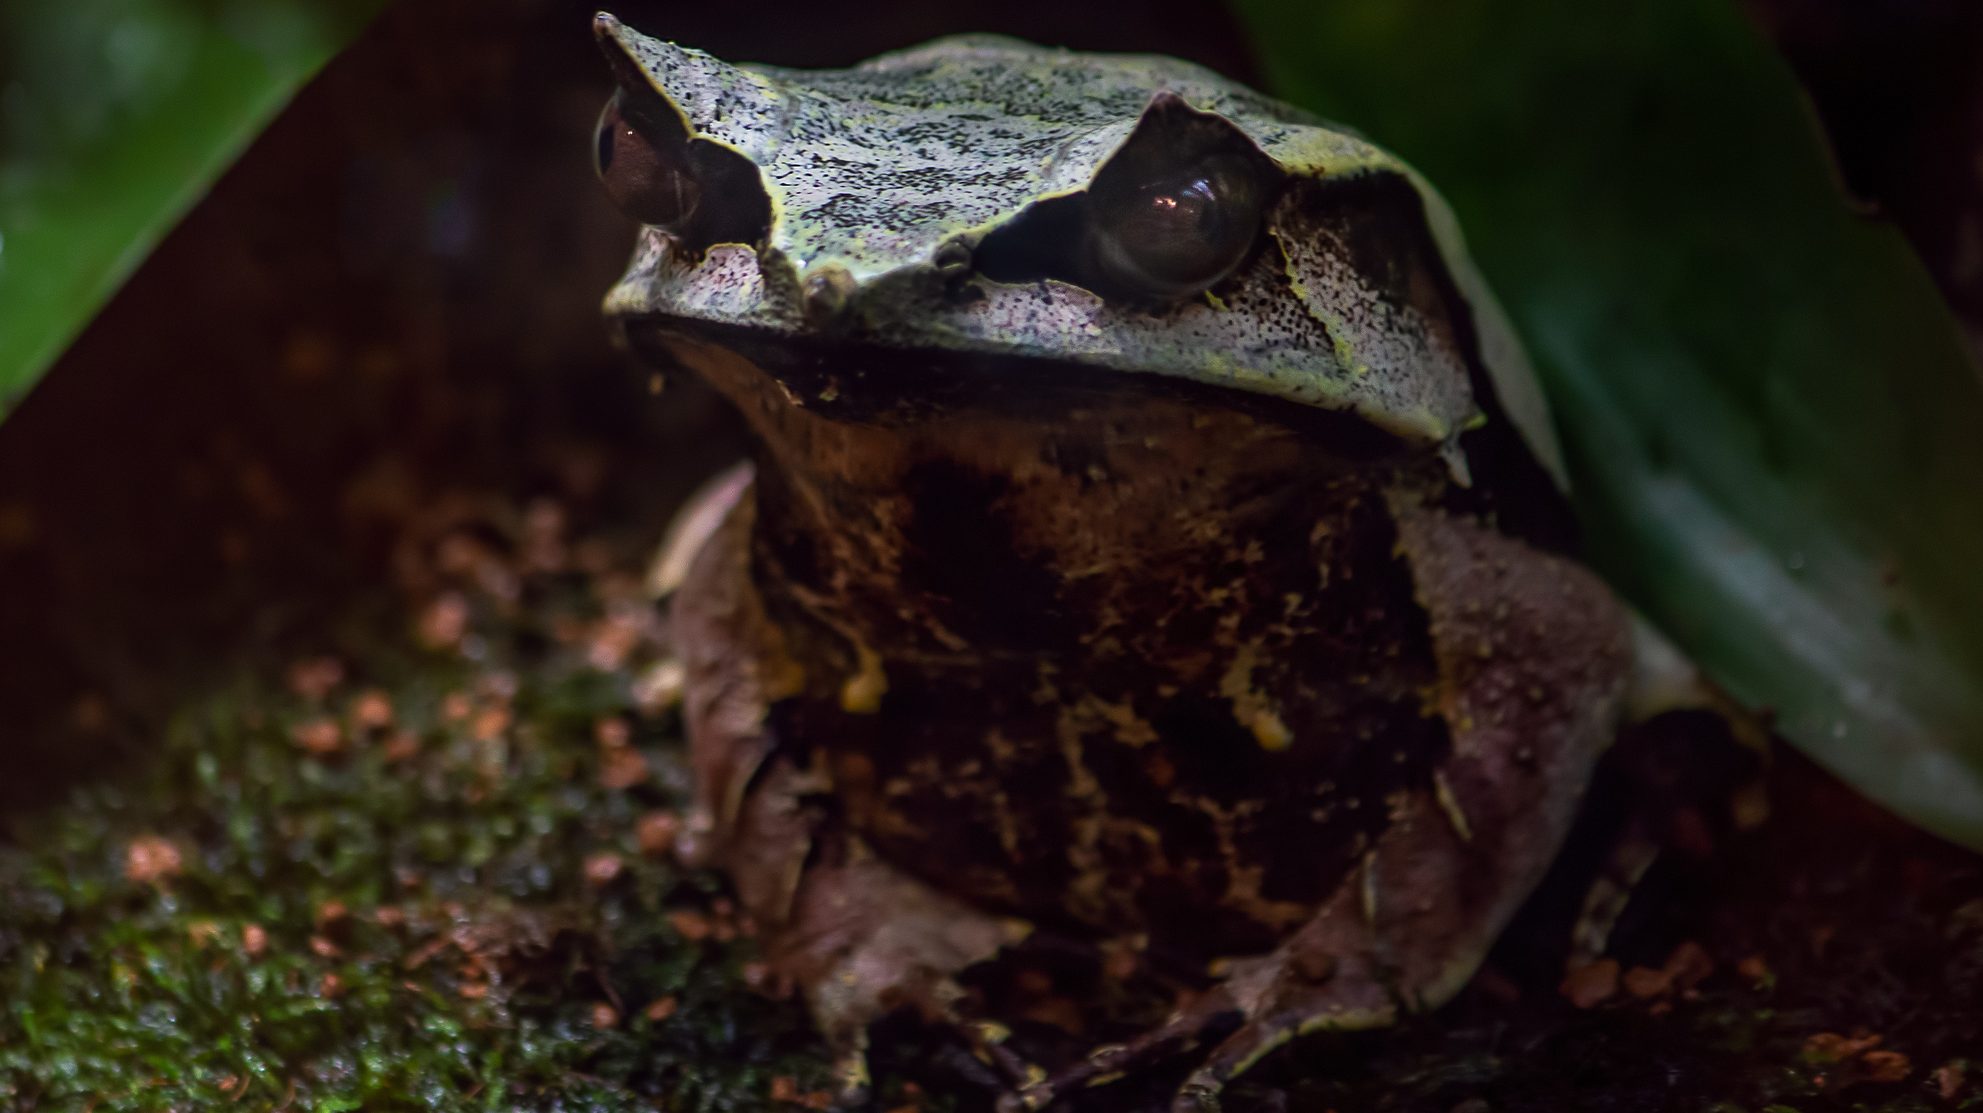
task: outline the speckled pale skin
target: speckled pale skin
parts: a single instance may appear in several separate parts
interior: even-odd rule
[[[1295,193],[1268,219],[1272,248],[1216,297],[1178,306],[1161,320],[1063,283],[980,287],[985,300],[965,306],[946,296],[940,257],[947,244],[968,247],[1032,203],[1081,190],[1130,133],[1150,98],[1163,91],[1227,120],[1287,173],[1303,180],[1397,174],[1410,180],[1425,203],[1427,220],[1473,310],[1486,366],[1510,418],[1561,482],[1559,454],[1531,371],[1492,298],[1465,260],[1455,223],[1437,194],[1388,152],[1197,66],[1164,56],[1078,55],[993,36],[961,36],[882,56],[843,72],[736,66],[638,33],[614,21],[600,31],[635,67],[621,78],[644,80],[665,96],[693,135],[738,151],[760,167],[775,217],[765,251],[718,248],[700,259],[684,259],[658,230],[643,236],[629,271],[606,301],[609,314],[641,313],[665,305],[671,314],[797,334],[819,331],[807,312],[807,290],[853,288],[832,327],[893,346],[1055,356],[1123,371],[1172,375],[1313,404],[1350,408],[1401,436],[1443,444],[1477,414],[1454,358],[1426,339],[1434,324],[1383,298],[1301,232]]]
[[[1614,732],[1632,656],[1624,612],[1595,578],[1556,550],[1565,533],[1541,403],[1436,198],[1379,149],[1180,61],[1053,52],[993,38],[950,39],[838,72],[738,68],[600,20],[622,89],[753,165],[771,217],[751,243],[690,243],[669,228],[648,228],[608,307],[641,352],[703,378],[737,406],[758,440],[752,465],[728,473],[686,512],[665,556],[697,789],[690,851],[725,868],[765,935],[768,959],[798,983],[855,1081],[868,1023],[905,1004],[957,1025],[1012,1082],[1004,1107],[1025,1110],[1180,1049],[1226,1017],[1241,1022],[1185,1083],[1177,1109],[1212,1108],[1222,1084],[1297,1032],[1377,1026],[1456,993],[1557,850],[1596,757]],[[1153,112],[1186,110],[1231,130],[1276,168],[1255,252],[1208,291],[1167,304],[1127,304],[1059,279],[995,282],[974,259],[1032,204],[1080,194]],[[1044,1075],[1017,1061],[969,1011],[952,975],[1028,935],[1129,940],[1208,970],[1204,991],[1148,1036]]]

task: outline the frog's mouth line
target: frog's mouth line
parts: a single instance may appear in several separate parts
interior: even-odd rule
[[[1414,443],[1380,427],[1350,409],[1330,409],[1231,386],[1037,356],[938,349],[894,348],[859,339],[769,333],[749,326],[649,314],[618,318],[628,345],[653,367],[678,368],[682,365],[671,343],[708,343],[736,353],[771,377],[791,403],[831,420],[863,424],[905,424],[967,409],[1051,423],[1068,410],[1142,398],[1183,399],[1211,411],[1242,412],[1285,428],[1349,463],[1401,461],[1438,452],[1439,445]]]
[[[615,319],[629,347],[652,367],[685,370],[675,346],[703,344],[731,351],[771,380],[766,393],[832,421],[872,425],[906,425],[960,412],[1000,414],[1051,428],[1075,408],[1092,409],[1144,399],[1179,399],[1210,412],[1239,412],[1284,428],[1325,455],[1350,466],[1410,466],[1441,454],[1442,445],[1414,442],[1381,428],[1349,408],[1329,409],[1232,386],[1038,356],[888,347],[861,339],[773,333],[752,326],[638,313]],[[1581,548],[1570,502],[1509,421],[1498,416],[1460,435],[1456,443],[1477,483],[1471,496],[1498,519],[1503,531],[1543,550],[1574,556]]]

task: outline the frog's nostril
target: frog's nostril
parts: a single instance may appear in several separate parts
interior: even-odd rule
[[[932,263],[939,272],[947,276],[956,276],[968,272],[972,265],[973,255],[971,245],[963,240],[951,239],[938,246],[932,257]]]
[[[851,301],[858,284],[852,275],[843,267],[836,265],[827,265],[808,275],[804,282],[806,317],[814,327],[824,328],[840,318]]]

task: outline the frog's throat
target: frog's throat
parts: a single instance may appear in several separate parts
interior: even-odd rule
[[[1443,467],[1431,452],[1349,461],[1322,449],[1314,430],[1253,412],[1241,394],[1187,396],[1136,389],[1028,395],[1017,409],[980,398],[859,420],[824,415],[738,351],[683,336],[670,345],[677,359],[732,399],[758,436],[746,563],[732,572],[748,579],[783,655],[803,666],[767,713],[775,734],[831,778],[839,806],[881,857],[982,905],[1104,932],[1154,931],[1188,954],[1263,953],[1315,913],[1389,821],[1384,799],[1430,778],[1449,746],[1444,720],[1425,712],[1437,679],[1426,617],[1414,598],[1386,491],[1440,489]],[[1106,869],[1108,832],[1165,847],[1148,809],[1185,806],[1207,816],[1206,841],[1151,850],[1161,859],[1131,883]],[[1239,823],[1286,782],[1342,796],[1340,807],[1281,806],[1257,828]],[[1041,797],[1018,806],[1038,827],[991,802],[1021,783]],[[972,809],[958,826],[918,821],[924,806]],[[1153,920],[1152,908],[1202,909],[1186,923]],[[1381,752],[1356,744],[1366,733],[1385,739]],[[1003,831],[993,848],[968,832]]]
[[[1442,464],[1429,452],[1355,462],[1326,451],[1302,431],[1235,407],[1144,391],[1057,397],[1052,410],[965,405],[849,421],[823,416],[750,359],[720,345],[674,336],[669,353],[735,403],[758,438],[758,564],[790,600],[847,641],[851,675],[875,671],[864,663],[873,651],[965,666],[995,657],[1084,656],[1128,625],[1160,628],[1179,609],[1222,609],[1233,628],[1289,606],[1283,595],[1222,599],[1226,584],[1262,561],[1308,562],[1322,504],[1342,505],[1342,491],[1398,482],[1438,483]],[[1213,634],[1183,625],[1149,645],[1157,654],[1206,657]],[[1276,737],[1271,709],[1261,708],[1254,727],[1265,747]]]

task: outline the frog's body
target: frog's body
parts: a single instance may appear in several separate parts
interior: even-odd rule
[[[1632,658],[1625,615],[1595,578],[1551,548],[1567,533],[1539,402],[1429,194],[1383,152],[1179,62],[1072,55],[979,38],[942,43],[837,73],[750,72],[641,37],[601,17],[624,90],[605,131],[623,202],[658,219],[610,302],[638,347],[702,376],[739,407],[759,440],[755,462],[708,493],[674,543],[676,637],[685,661],[699,851],[725,867],[832,1040],[857,1049],[868,1021],[904,1002],[947,1013],[957,971],[1035,929],[1137,940],[1220,967],[1223,978],[1158,1032],[1025,1088],[1012,1102],[1032,1107],[1239,1013],[1243,1023],[1186,1085],[1195,1102],[1297,1030],[1375,1026],[1455,993],[1555,853],[1596,756],[1612,736]],[[1110,197],[1175,210],[1180,179],[1239,215],[1166,255],[1112,256]],[[627,180],[626,144],[653,161]]]

